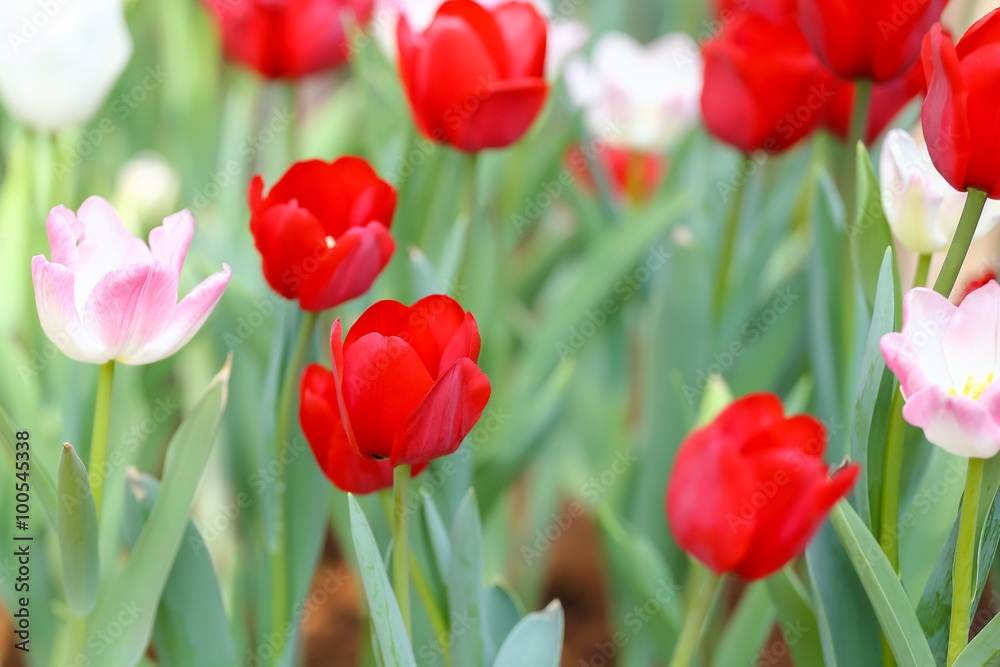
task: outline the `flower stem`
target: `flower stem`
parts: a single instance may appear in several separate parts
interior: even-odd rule
[[[100,367],[88,470],[98,518],[100,516],[102,505],[104,484],[107,473],[105,469],[106,463],[110,424],[110,415],[114,369],[115,361],[111,360]]]
[[[742,178],[730,194],[730,199],[725,218],[722,243],[718,264],[716,270],[713,305],[716,318],[720,315],[724,306],[730,270],[733,258],[738,231],[742,208],[743,193],[749,180],[751,171],[754,165],[753,161],[747,157],[742,160],[738,167],[738,174]]]
[[[393,488],[394,498],[393,555],[393,587],[408,634],[410,633],[411,621],[409,598],[409,556],[408,535],[409,509],[407,502],[411,472],[409,465],[399,465],[394,470]]]
[[[976,529],[984,460],[977,458],[969,458],[966,483],[962,502],[952,581],[953,594],[947,660],[947,666],[951,667],[967,644],[971,620],[975,558]]]
[[[269,557],[271,572],[271,632],[276,641],[273,664],[279,664],[282,656],[287,635],[284,626],[286,622],[288,609],[288,572],[285,548],[284,513],[285,470],[288,446],[288,434],[293,403],[298,385],[298,380],[317,320],[317,314],[309,311],[303,313],[297,337],[285,370],[278,402],[275,429],[277,474],[275,481],[275,538]]]
[[[864,142],[868,121],[872,89],[872,82],[860,80],[855,83],[855,95],[848,137],[843,158],[841,177],[841,184],[846,222],[845,227],[849,229],[853,226],[857,211],[856,193],[857,189],[857,144]]]
[[[932,254],[921,254],[919,257],[914,279],[913,287],[922,287],[926,285],[929,273],[930,266],[932,258]]]
[[[987,200],[987,193],[974,189],[970,189],[953,241],[949,248],[943,265],[934,286],[934,290],[948,298],[954,286],[970,246]]]
[[[692,560],[692,568],[689,583],[687,614],[669,667],[689,667],[692,663],[700,642],[706,620],[721,587],[722,578],[709,570],[700,563]]]

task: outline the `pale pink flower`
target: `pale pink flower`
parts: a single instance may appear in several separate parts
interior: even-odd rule
[[[76,214],[60,205],[52,210],[46,223],[52,261],[39,254],[32,259],[32,274],[37,308],[43,331],[60,350],[75,361],[100,364],[113,360],[132,365],[149,364],[174,354],[196,334],[218,302],[230,278],[229,266],[207,278],[178,303],[179,276],[194,230],[194,220],[187,210],[171,215],[149,234],[149,245],[127,231],[115,209],[104,199],[94,196],[85,201]]]
[[[887,365],[898,376],[905,403],[903,415],[907,422],[922,429],[930,442],[953,454],[965,457],[989,458],[1000,452],[1000,383],[994,383],[1000,367],[1000,285],[992,281],[971,293],[957,307],[944,297],[929,289],[916,287],[904,296],[902,333],[889,333],[881,338],[881,350]]]

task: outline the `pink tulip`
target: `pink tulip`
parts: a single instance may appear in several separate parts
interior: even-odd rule
[[[1000,367],[1000,286],[993,280],[970,294],[957,307],[944,297],[927,288],[915,288],[904,296],[902,333],[889,333],[881,338],[881,350],[887,365],[898,376],[905,403],[903,415],[907,422],[922,429],[930,442],[953,454],[964,457],[989,458],[1000,452],[1000,383],[992,383]]]
[[[113,206],[97,196],[87,199],[76,214],[60,205],[51,211],[46,224],[51,250],[52,262],[39,255],[32,259],[32,274],[37,308],[43,331],[64,354],[77,361],[100,364],[113,360],[132,365],[149,364],[174,354],[196,334],[218,302],[231,276],[227,265],[194,288],[184,299],[177,303],[180,273],[194,230],[194,220],[187,210],[171,215],[149,234],[149,245],[127,231]]]

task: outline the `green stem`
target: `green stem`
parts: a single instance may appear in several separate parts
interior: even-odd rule
[[[450,650],[450,644],[447,640],[449,629],[444,615],[438,606],[428,582],[414,554],[410,552],[410,567],[414,587],[417,592],[426,611],[434,633],[438,640],[446,667],[451,665]]]
[[[929,274],[929,271],[932,258],[932,254],[921,254],[919,257],[914,279],[913,287],[922,287],[926,285]]]
[[[475,232],[478,214],[478,198],[477,183],[478,153],[468,153],[467,163],[468,183],[467,197],[462,211],[466,226],[465,232],[463,253],[459,265],[455,285],[445,285],[451,295],[457,297],[456,291],[457,285],[466,282],[467,273],[471,268],[471,257],[473,244],[472,237]]]
[[[849,229],[853,226],[856,215],[857,157],[857,145],[864,142],[871,103],[872,82],[860,80],[855,83],[855,97],[852,112],[849,133],[843,157],[841,183],[846,221],[845,227]]]
[[[953,594],[948,649],[947,666],[951,667],[968,642],[972,608],[975,555],[976,528],[984,461],[978,458],[969,458],[966,485],[963,497],[953,572]]]
[[[113,380],[115,361],[111,360],[100,367],[88,470],[98,518],[100,517],[102,506],[104,484],[107,476],[106,465],[110,423],[110,416]]]
[[[753,163],[750,158],[744,158],[739,164],[738,169],[743,178],[730,194],[730,199],[724,222],[723,236],[719,259],[716,269],[713,304],[714,312],[717,317],[721,314],[725,301],[730,271],[737,239],[742,208],[743,193],[750,178],[750,170]]]
[[[394,470],[393,488],[394,500],[393,544],[393,587],[408,634],[410,633],[411,621],[409,598],[409,553],[408,536],[409,510],[407,503],[411,473],[410,465],[399,465]]]
[[[954,237],[934,286],[934,290],[945,297],[949,297],[965,259],[975,233],[981,215],[987,200],[987,193],[974,189],[968,190],[968,196]]]
[[[716,575],[701,564],[692,560],[692,569],[689,586],[689,598],[686,617],[669,667],[687,667],[691,665],[699,645],[706,621],[722,583],[722,577]]]
[[[285,487],[284,470],[286,463],[291,415],[299,377],[318,318],[317,313],[303,312],[297,337],[285,370],[278,402],[275,429],[277,473],[275,481],[275,537],[269,556],[271,575],[271,634],[277,639],[272,664],[279,665],[283,652],[286,633],[284,626],[287,621],[288,605],[288,572],[284,530],[284,495]]]
[[[898,519],[899,515],[899,495],[902,466],[905,425],[902,415],[904,400],[901,392],[897,387],[890,409],[890,419],[885,450],[882,489],[881,518],[879,536],[879,541],[883,551],[895,572],[899,571]]]

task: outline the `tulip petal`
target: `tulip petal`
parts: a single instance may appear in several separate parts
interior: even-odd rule
[[[826,448],[827,438],[826,427],[812,415],[801,414],[785,419],[779,419],[756,433],[747,440],[740,453],[745,456],[750,456],[779,449],[783,451],[788,461],[796,461],[800,464],[810,459],[822,460]]]
[[[543,79],[520,79],[498,82],[478,93],[470,92],[469,98],[478,97],[478,103],[453,134],[455,145],[462,150],[475,151],[487,148],[500,148],[515,142],[529,129],[544,105],[548,92],[548,83]]]
[[[746,438],[748,434],[755,433],[762,430],[782,420],[784,415],[782,403],[775,394],[765,393],[758,393],[749,395],[731,404],[716,417],[715,422],[724,434],[738,438]]]
[[[928,86],[928,92],[922,108],[922,125],[928,150],[935,167],[956,190],[966,190],[966,176],[972,141],[967,109],[968,96],[955,47],[950,38],[942,32],[941,24],[936,24],[925,38],[923,45],[923,60]]]
[[[51,211],[46,222],[46,229],[51,251],[52,262],[60,264],[72,270],[76,270],[78,259],[77,243],[84,234],[83,225],[72,211],[63,206],[56,206]]]
[[[525,2],[506,2],[493,10],[493,16],[505,42],[509,61],[508,76],[512,78],[528,77],[533,78],[544,78],[545,73],[546,40],[547,22],[534,6]]]
[[[901,345],[892,333],[883,337],[883,354],[889,367],[902,379],[906,378],[902,385],[905,398],[922,389],[923,383],[933,383],[951,387],[964,384],[965,377],[955,378],[951,375],[943,348],[945,335],[957,311],[950,301],[932,290],[920,287],[912,289],[904,295],[902,336],[912,345],[909,349]],[[906,367],[913,364],[919,366],[919,374],[912,368]]]
[[[440,357],[440,353],[435,338],[426,334],[426,324],[417,322],[416,313],[410,308],[401,303],[391,300],[383,300],[372,305],[358,318],[348,333],[343,348],[348,349],[361,337],[373,333],[401,338],[409,344],[417,353],[431,377],[436,379]]]
[[[733,440],[714,422],[688,436],[676,456],[667,491],[667,517],[673,535],[682,547],[718,574],[730,571],[745,558],[758,523],[756,514],[748,510],[744,503],[754,492],[755,472],[745,459],[732,455]]]
[[[320,246],[327,251],[316,254],[317,268],[312,272],[306,274],[299,291],[300,306],[305,310],[316,311],[326,310],[363,294],[368,291],[380,273],[389,262],[395,249],[395,242],[385,227],[379,222],[372,222],[364,227],[351,227],[338,239],[332,249]]]
[[[329,250],[323,228],[311,212],[298,206],[296,202],[273,206],[252,217],[251,224],[256,247],[262,256],[262,270],[269,285],[286,299],[296,299],[305,279],[319,268],[318,258],[327,255]]]
[[[464,357],[468,358],[474,363],[478,363],[481,341],[477,324],[474,317],[471,313],[466,313],[462,324],[447,343],[441,353],[441,360],[439,366],[439,374],[449,368],[458,360]]]
[[[1000,452],[1000,428],[990,415],[988,406],[993,404],[992,400],[976,400],[964,395],[952,396],[945,388],[935,385],[929,385],[907,399],[903,409],[903,416],[908,423],[923,429],[928,441],[955,455],[965,457],[990,458]]]
[[[76,361],[98,364],[106,363],[111,357],[107,355],[100,343],[93,338],[82,324],[75,304],[74,291],[75,276],[71,270],[60,264],[47,261],[43,256],[39,255],[32,258],[32,278],[37,310],[42,328],[48,338],[65,354]]]
[[[299,411],[302,430],[320,467],[328,478],[341,490],[348,493],[365,494],[392,487],[393,482],[393,470],[389,461],[379,461],[360,454],[351,447],[337,405],[335,379],[332,373],[317,364],[312,364],[305,369],[300,384],[301,397]]]
[[[142,351],[145,345],[158,335],[173,315],[177,300],[177,280],[171,269],[155,260],[152,264],[136,264],[112,271],[100,279],[87,300],[83,319],[90,334],[103,345],[109,358],[126,360]]]
[[[342,425],[343,424],[347,439],[352,449],[361,456],[361,452],[354,434],[343,393],[344,371],[344,346],[342,342],[342,325],[338,316],[332,328],[330,341],[332,366],[331,371],[334,381],[333,387]]]
[[[176,305],[169,320],[158,334],[144,346],[140,352],[132,357],[118,359],[123,363],[131,365],[148,364],[171,356],[185,346],[201,328],[219,301],[230,280],[230,267],[223,263],[223,271],[211,275],[200,283]]]
[[[93,196],[86,199],[77,212],[77,219],[83,226],[84,234],[78,246],[78,264],[75,270],[76,280],[76,300],[78,309],[83,312],[86,304],[97,284],[110,272],[136,264],[151,264],[152,256],[144,241],[134,236],[126,229],[114,208],[106,200]]]
[[[392,451],[395,435],[409,414],[418,406],[434,385],[420,358],[411,346],[400,338],[373,333],[362,337],[344,351],[344,375],[342,389],[345,404],[359,449],[362,453],[381,458],[388,458]]]
[[[980,382],[987,380],[988,373],[999,371],[997,352],[1000,342],[1000,286],[993,280],[967,295],[955,312],[942,340],[942,347],[951,376],[957,383],[951,386],[961,392],[966,378],[971,377]]]
[[[170,268],[179,281],[181,271],[194,231],[194,221],[189,211],[185,209],[171,215],[164,219],[162,225],[151,230],[149,237],[149,245],[151,253],[153,259],[158,260]]]
[[[391,452],[391,462],[393,466],[426,463],[434,459],[455,452],[479,419],[488,402],[491,392],[490,384],[485,374],[468,358],[458,360],[434,385],[416,408],[412,411],[399,428],[394,439]]]

